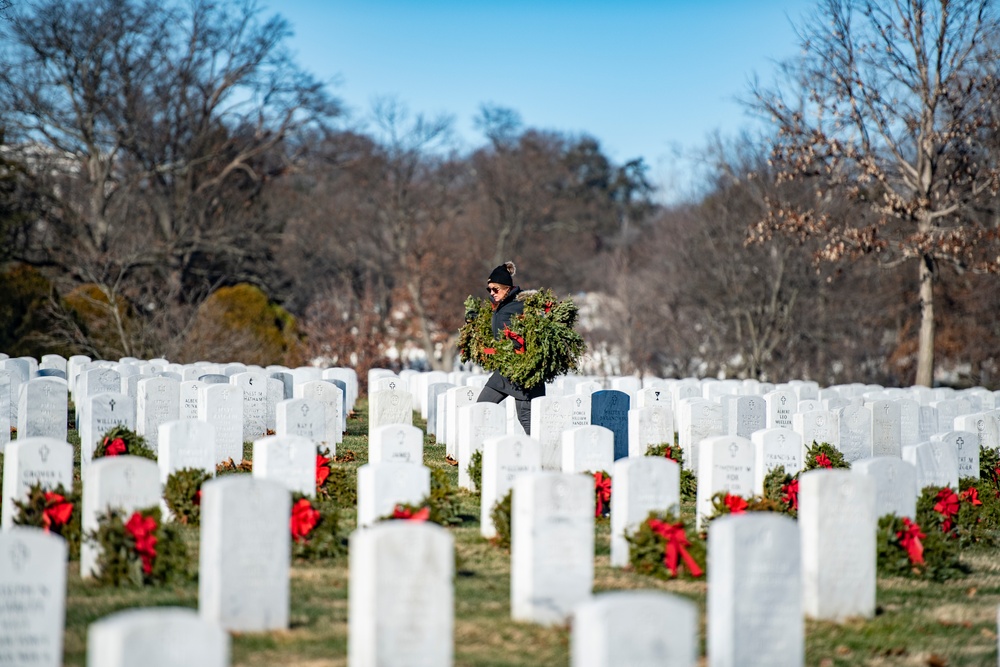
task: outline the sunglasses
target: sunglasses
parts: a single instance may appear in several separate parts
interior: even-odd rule
[[[488,292],[492,294],[497,294],[503,291],[506,288],[500,287],[488,287]]]

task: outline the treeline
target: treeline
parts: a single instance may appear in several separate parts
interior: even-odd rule
[[[386,98],[374,104],[363,131],[349,123],[335,98],[287,54],[288,25],[280,18],[267,18],[254,4],[154,3],[139,0],[47,1],[9,8],[0,26],[0,249],[0,348],[10,354],[83,353],[102,358],[165,356],[183,363],[204,359],[297,364],[319,356],[358,367],[396,362],[449,368],[466,294],[482,294],[489,269],[510,258],[524,287],[544,286],[580,299],[593,372],[815,379],[821,382],[913,382],[920,313],[910,264],[888,269],[851,257],[832,265],[814,262],[827,241],[805,234],[768,234],[764,242],[747,242],[774,213],[776,202],[808,209],[818,197],[816,180],[788,177],[772,151],[775,138],[747,137],[708,146],[700,196],[684,205],[659,205],[642,160],[615,163],[594,138],[524,126],[515,110],[485,105],[476,120],[483,142],[470,152],[453,149],[451,118],[414,114],[400,101]],[[971,270],[937,275],[939,365],[957,382],[996,383],[998,292],[993,278]],[[850,221],[873,217],[864,203],[844,196],[823,213]],[[386,358],[389,349],[404,350],[404,359]]]

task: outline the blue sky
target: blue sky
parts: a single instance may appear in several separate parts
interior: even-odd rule
[[[376,96],[395,96],[414,113],[453,115],[459,148],[470,149],[484,140],[472,125],[481,103],[491,103],[517,110],[527,126],[595,136],[608,156],[618,162],[642,156],[667,199],[677,198],[690,186],[691,158],[714,131],[729,137],[755,125],[736,98],[746,95],[748,82],[755,72],[764,82],[773,79],[776,61],[793,55],[799,50],[791,22],[800,23],[815,6],[815,0],[616,0],[510,0],[503,2],[467,0],[287,0],[269,7],[289,20],[295,34],[289,43],[301,64],[319,78],[333,83],[331,91],[345,103],[355,122],[363,122]]]

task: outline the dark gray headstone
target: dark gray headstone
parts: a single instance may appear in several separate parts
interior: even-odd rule
[[[628,412],[630,408],[630,398],[627,393],[615,390],[604,390],[595,392],[591,396],[591,424],[606,427],[614,433],[614,456],[615,460],[628,456]]]
[[[38,377],[52,377],[59,378],[65,380],[68,378],[66,372],[58,369],[48,368],[43,369],[39,369],[38,373]]]

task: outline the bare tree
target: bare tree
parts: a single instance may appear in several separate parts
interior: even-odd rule
[[[773,120],[778,130],[772,156],[782,179],[801,179],[814,186],[814,198],[806,204],[770,199],[767,213],[751,232],[757,240],[769,240],[776,232],[816,238],[822,242],[814,257],[821,262],[872,256],[887,266],[915,263],[920,319],[916,383],[930,386],[934,380],[935,284],[943,264],[962,270],[998,271],[995,255],[986,259],[981,251],[996,239],[995,229],[983,226],[974,208],[1000,190],[996,158],[988,153],[983,143],[998,127],[988,111],[1000,92],[996,69],[1000,27],[994,3],[989,0],[822,0],[817,14],[799,32],[804,55],[785,64],[786,83],[774,88],[755,86],[753,105]],[[867,212],[846,218],[833,212],[844,197],[865,205]]]

